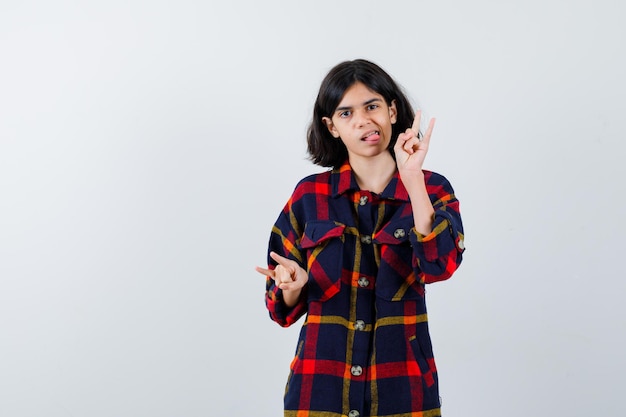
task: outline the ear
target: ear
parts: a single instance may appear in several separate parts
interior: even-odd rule
[[[389,113],[391,124],[395,124],[397,120],[397,114],[396,101],[394,98],[391,103],[389,107]]]
[[[332,136],[336,138],[339,138],[339,133],[334,125],[331,118],[327,117],[323,117],[322,120],[325,124]]]

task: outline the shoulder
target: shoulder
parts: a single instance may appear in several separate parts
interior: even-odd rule
[[[329,183],[331,178],[332,170],[328,170],[321,172],[312,174],[305,177],[301,179],[298,183],[298,185],[302,184],[313,183]]]
[[[309,175],[300,180],[295,187],[292,198],[298,199],[307,194],[324,194],[329,193],[331,186],[331,175],[332,171],[326,171]]]
[[[285,206],[283,214],[289,213],[289,216],[293,216],[302,224],[312,217],[317,216],[318,207],[321,201],[331,195],[332,186],[331,185],[331,172],[330,171],[310,175],[301,179],[296,185],[289,200]]]

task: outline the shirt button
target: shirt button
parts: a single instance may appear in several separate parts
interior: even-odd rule
[[[458,248],[462,250],[466,249],[465,248],[464,241],[463,239],[459,239],[458,244]]]
[[[369,281],[368,279],[364,277],[360,277],[358,280],[358,283],[360,287],[367,287],[369,285]]]
[[[366,196],[361,196],[359,200],[359,205],[364,206],[368,201],[368,197]]]
[[[362,235],[360,239],[362,243],[369,244],[373,243],[372,242],[372,240],[371,236],[367,235]]]
[[[356,320],[356,322],[354,324],[354,329],[358,331],[361,331],[365,329],[365,322],[362,320]]]
[[[394,232],[394,237],[397,238],[401,238],[405,236],[405,230],[403,229],[396,229]]]
[[[356,366],[352,366],[351,371],[352,375],[355,376],[360,376],[362,373],[362,367],[357,365]]]
[[[359,417],[360,415],[360,413],[356,410],[350,410],[348,416],[351,417]]]

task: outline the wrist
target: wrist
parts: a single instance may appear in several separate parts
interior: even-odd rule
[[[420,193],[426,189],[425,182],[425,178],[424,174],[421,170],[417,171],[414,170],[412,171],[399,172],[401,180],[406,189],[410,196],[415,194]]]

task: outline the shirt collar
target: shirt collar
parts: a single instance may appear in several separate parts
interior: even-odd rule
[[[358,191],[359,187],[357,183],[352,169],[347,159],[340,167],[332,170],[331,177],[332,196],[337,197],[345,193],[350,192]],[[392,178],[389,183],[380,195],[381,198],[392,199],[396,200],[409,201],[408,194],[400,178],[397,168]]]

